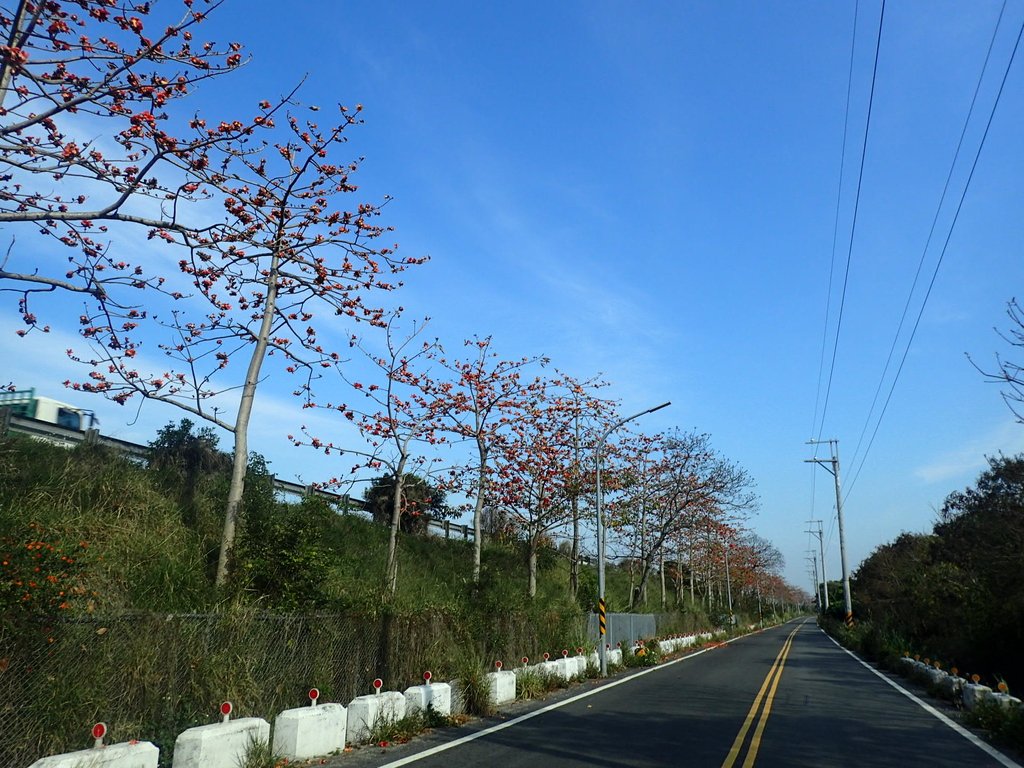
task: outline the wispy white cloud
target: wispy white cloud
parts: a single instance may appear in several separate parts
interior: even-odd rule
[[[985,457],[997,455],[1001,452],[1007,454],[1013,454],[1024,452],[1024,426],[1012,421],[1007,421],[984,434],[973,437],[956,449],[939,454],[926,464],[916,468],[913,473],[919,480],[930,484],[972,477],[986,466]]]

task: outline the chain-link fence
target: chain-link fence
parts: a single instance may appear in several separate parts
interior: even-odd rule
[[[607,632],[604,642],[614,648],[620,643],[627,648],[632,642],[642,638],[650,638],[655,636],[657,632],[656,615],[650,614],[607,613]],[[589,614],[588,618],[587,635],[589,641],[596,646],[599,642],[599,626],[597,614]]]
[[[388,689],[402,689],[421,680],[423,670],[431,669],[439,679],[454,675],[467,654],[481,664],[583,640],[583,617],[551,615],[541,620],[508,614],[483,621],[468,621],[429,611],[410,615],[372,614],[281,616],[237,611],[206,615],[139,614],[0,627],[0,766],[28,765],[41,756],[90,746],[89,730],[93,722],[106,722],[113,741],[148,740],[161,747],[161,763],[169,766],[175,737],[186,728],[215,721],[219,702],[231,700],[237,715],[271,718],[284,709],[306,704],[308,688],[319,687],[323,701],[349,702],[354,696],[372,692],[371,681],[380,676]]]

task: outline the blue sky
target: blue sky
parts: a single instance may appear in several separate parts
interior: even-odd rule
[[[834,517],[831,476],[809,464],[809,437],[838,438],[848,496],[844,506],[851,567],[902,530],[926,530],[947,493],[972,483],[988,455],[1024,451],[1024,430],[964,356],[990,365],[995,351],[1009,352],[992,327],[1006,327],[1005,303],[1024,287],[1024,61],[1016,60],[893,397],[869,454],[864,450],[875,424],[867,416],[920,259],[1000,7],[1000,1],[887,3],[854,239],[850,235],[880,4],[862,0],[858,17],[845,174],[839,179],[855,6],[850,2],[493,3],[339,2],[315,0],[294,4],[230,0],[209,22],[208,36],[243,41],[254,58],[229,86],[200,90],[194,105],[217,119],[288,91],[305,74],[300,100],[321,105],[363,103],[366,122],[349,138],[352,154],[366,157],[357,179],[364,198],[394,197],[385,214],[405,255],[431,255],[431,263],[409,272],[399,299],[409,318],[430,316],[431,331],[452,347],[471,334],[491,335],[504,356],[548,355],[555,366],[581,377],[602,373],[627,414],[670,399],[674,405],[643,420],[644,429],[696,428],[755,477],[763,506],[751,526],[782,549],[790,581],[807,587],[805,520]],[[1024,3],[1010,0],[931,249],[924,255],[924,285],[933,272],[1024,14]],[[289,446],[284,436],[305,419],[283,384],[265,391],[252,440],[280,475],[314,481],[339,472],[330,460]],[[0,332],[7,378],[62,398],[64,338],[14,340],[15,308],[9,301]],[[148,404],[140,415],[92,399],[106,432],[142,441],[178,413]],[[828,409],[821,424],[819,372],[824,336],[827,379],[848,252],[850,267]],[[833,530],[828,553],[830,575],[838,574],[838,543]],[[923,286],[910,298],[910,325],[922,304]],[[837,247],[832,250],[841,182]]]

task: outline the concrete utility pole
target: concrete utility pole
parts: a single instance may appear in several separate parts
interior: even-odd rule
[[[817,569],[817,557],[812,555],[814,550],[809,550],[809,554],[804,559],[809,562],[812,567],[809,571],[809,575],[811,575],[813,579],[814,589],[815,593],[818,594],[819,584]],[[822,604],[819,598],[818,603],[818,608],[819,612],[822,612]]]
[[[726,539],[723,543],[726,579],[727,593],[730,626],[735,625],[735,617],[733,611],[733,605],[731,591],[731,584],[729,562],[729,543]]]
[[[812,525],[817,523],[817,531],[810,529],[805,532],[816,536],[818,538],[821,561],[821,581],[823,585],[823,600],[824,610],[827,611],[829,607],[828,585],[826,571],[823,541],[823,529],[821,520],[810,520],[806,522]]]
[[[620,426],[639,417],[669,406],[671,402],[666,402],[620,420],[608,427],[597,442],[595,450],[596,488],[596,504],[598,563],[598,577],[599,651],[601,675],[607,677],[607,652],[605,640],[606,630],[605,569],[605,528],[603,520],[601,474],[604,445],[609,435]]]
[[[853,617],[845,543],[844,523],[842,505],[838,445],[838,439],[830,439],[826,441],[809,440],[807,444],[816,445],[827,442],[830,446],[831,458],[827,464],[825,459],[813,458],[804,462],[818,464],[833,474],[835,485],[837,515],[839,536],[844,599],[845,623],[851,627],[853,623]]]

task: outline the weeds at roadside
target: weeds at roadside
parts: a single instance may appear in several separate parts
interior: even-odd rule
[[[973,710],[964,713],[964,720],[969,724],[984,730],[992,735],[994,740],[1006,744],[1020,752],[1024,753],[1024,709],[1020,706],[1007,708],[990,701],[980,702]]]
[[[495,709],[491,694],[491,686],[482,659],[467,655],[462,657],[455,670],[462,698],[463,708],[466,714],[486,717],[495,714]]]
[[[657,665],[661,660],[661,652],[657,641],[653,639],[647,641],[643,640],[638,641],[638,645],[632,649],[623,648],[622,658],[624,667],[631,668],[651,667]]]
[[[239,764],[239,768],[281,768],[289,763],[287,758],[274,754],[272,747],[268,742],[252,738],[246,750],[244,756]]]
[[[560,681],[558,677],[535,669],[521,670],[517,675],[517,698],[527,700],[544,699],[546,695],[560,686]]]

